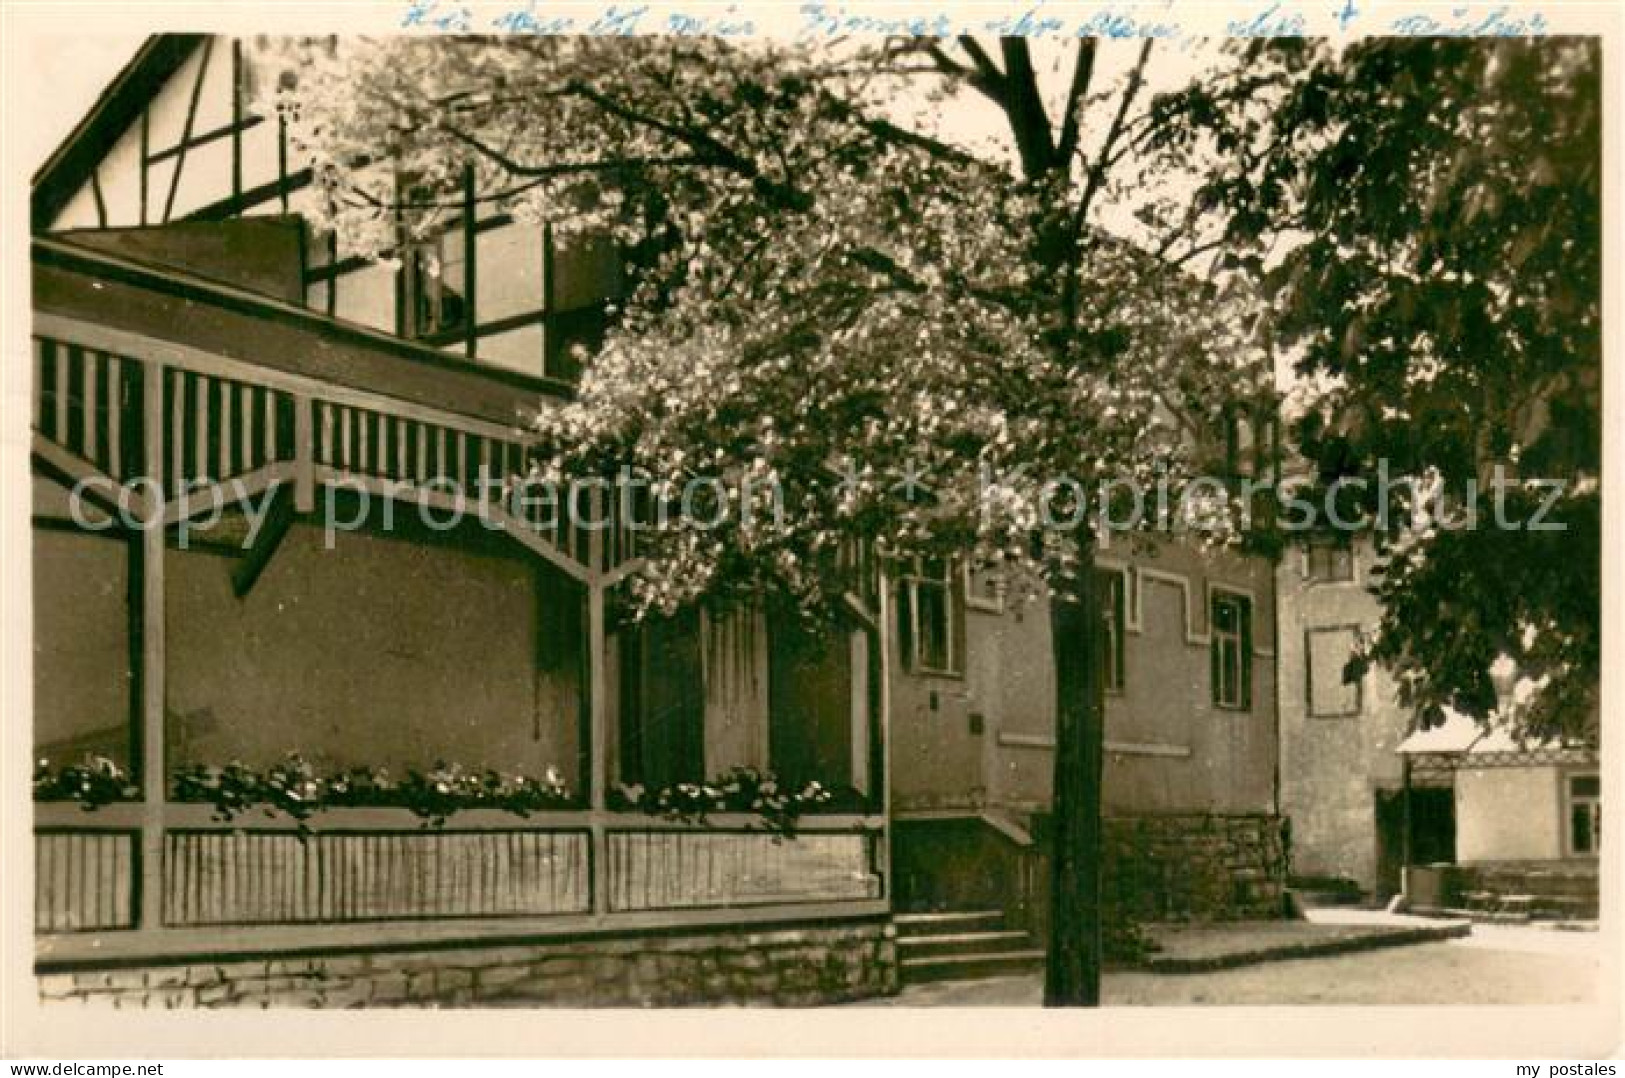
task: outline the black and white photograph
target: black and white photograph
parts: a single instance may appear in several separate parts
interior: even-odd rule
[[[290,1032],[293,1009],[412,1012],[419,1027],[580,1011],[804,1011],[807,1030],[955,1015],[942,1044],[1025,1013],[1166,1029],[1187,1054],[1219,1054],[1227,1007],[1410,1015],[1418,1030],[1474,1005],[1489,1056],[1514,1032],[1544,1035],[1542,1058],[1608,1058],[1619,1052],[1617,681],[1618,527],[1604,512],[1604,422],[1605,278],[1605,187],[1618,182],[1619,13],[1504,5],[617,5],[400,1],[333,14],[235,5],[60,20],[7,10],[8,228],[5,354],[7,1057],[75,1058],[44,1030],[229,1011]],[[1359,1055],[1360,1031],[1345,1020],[1333,1054]],[[660,1051],[606,1031],[603,1052]]]

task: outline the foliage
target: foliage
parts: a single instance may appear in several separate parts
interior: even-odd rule
[[[793,837],[797,819],[806,812],[829,807],[837,800],[835,792],[816,781],[809,781],[798,787],[783,784],[774,773],[740,765],[705,783],[681,783],[657,789],[648,789],[638,784],[621,785],[614,792],[612,807],[635,809],[655,816],[703,824],[712,813],[744,813],[758,815],[766,828],[777,837]]]
[[[473,771],[454,764],[438,763],[425,773],[410,769],[404,779],[393,779],[385,769],[353,768],[326,776],[297,754],[292,754],[262,771],[234,762],[221,767],[190,765],[175,770],[172,790],[177,801],[209,803],[224,822],[259,807],[269,816],[281,811],[302,823],[322,810],[338,807],[403,807],[433,826],[442,826],[454,812],[469,809],[496,809],[520,815],[579,806],[552,767],[541,779],[521,775],[507,776],[493,770]]]
[[[137,800],[141,793],[132,779],[115,761],[103,756],[89,755],[79,764],[68,764],[54,770],[47,759],[38,759],[32,778],[33,800],[46,802],[65,801],[79,802],[87,812],[114,802]]]
[[[1087,491],[1106,476],[1181,483],[1196,470],[1189,433],[1210,430],[1238,386],[1251,393],[1270,369],[1245,295],[1197,285],[1126,244],[1081,227],[1094,186],[1069,180],[1076,149],[1024,156],[1020,173],[899,127],[867,105],[859,80],[887,77],[901,60],[888,53],[837,58],[808,47],[699,40],[343,41],[307,57],[284,107],[301,144],[315,154],[333,225],[347,245],[377,255],[397,243],[396,211],[414,233],[434,232],[468,163],[477,169],[479,189],[522,216],[547,217],[561,231],[610,231],[621,243],[640,282],[571,406],[539,416],[553,478],[630,469],[649,478],[651,500],[676,502],[686,488],[708,491],[716,504],[661,519],[641,543],[648,560],[633,589],[641,606],[661,608],[764,592],[789,597],[802,609],[828,608],[847,588],[835,551],[861,541],[886,558],[973,552],[980,560],[1024,565],[1041,578],[1071,570],[1092,526],[1063,478]],[[398,205],[392,173],[356,166],[385,143],[427,196]],[[1209,490],[1198,523],[1224,540],[1232,534],[1228,499]],[[1043,527],[1046,505],[1057,516],[1079,527]],[[965,70],[943,66],[937,76],[956,86]]]
[[[1530,733],[1579,732],[1596,721],[1599,658],[1601,143],[1600,48],[1596,39],[1436,39],[1368,39],[1340,48],[1304,41],[1245,44],[1238,74],[1162,100],[1157,108],[1195,118],[1163,129],[1187,151],[1204,144],[1223,162],[1198,197],[1222,222],[1227,262],[1256,272],[1277,304],[1276,327],[1309,387],[1295,438],[1321,489],[1349,476],[1370,480],[1363,507],[1378,511],[1378,470],[1419,481],[1382,506],[1394,528],[1376,536],[1394,557],[1377,590],[1385,611],[1367,658],[1395,669],[1404,701],[1432,723],[1449,707],[1483,718],[1497,707],[1491,667],[1509,664],[1527,688],[1517,717]],[[1439,525],[1465,509],[1472,482],[1483,492],[1499,465],[1510,479],[1508,520],[1528,521],[1542,499],[1534,478],[1564,484],[1548,518],[1566,531],[1502,530],[1486,520],[1459,532]]]
[[[507,205],[516,216],[550,220],[559,234],[607,231],[620,243],[637,284],[571,404],[538,416],[547,481],[630,471],[648,480],[634,601],[643,610],[773,595],[824,622],[846,596],[854,550],[888,560],[967,554],[1053,589],[1058,703],[1055,796],[1063,839],[1096,834],[1081,822],[1099,816],[1100,686],[1090,664],[1091,574],[1099,484],[1116,478],[1190,495],[1182,526],[1217,543],[1233,539],[1239,508],[1223,486],[1195,484],[1206,441],[1233,399],[1267,396],[1271,360],[1249,290],[1189,279],[1157,258],[1100,232],[1096,219],[1161,121],[1141,107],[1152,42],[1138,43],[1115,86],[1096,76],[1103,44],[1092,38],[1069,43],[1058,109],[1042,83],[1027,39],[974,40],[909,39],[853,49],[681,37],[599,38],[518,37],[293,43],[283,67],[293,85],[278,101],[296,143],[313,157],[323,217],[351,250],[385,258],[409,236],[435,232],[471,167],[477,196]],[[1046,992],[1052,1002],[1098,1003],[1099,935],[1085,880],[1098,858],[1073,872],[1056,862],[1057,902]],[[971,98],[996,110],[1011,153],[977,152],[885,108],[911,95],[943,119]]]

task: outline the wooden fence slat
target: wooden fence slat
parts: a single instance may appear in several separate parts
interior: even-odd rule
[[[278,394],[270,389],[259,389],[258,393],[261,401],[261,427],[264,461],[266,463],[280,459],[277,440],[278,435],[276,414]]]
[[[206,376],[194,376],[193,386],[194,408],[196,415],[193,443],[193,465],[197,479],[206,481],[209,477],[210,465],[208,447],[208,438],[211,421],[210,398],[211,379]]]
[[[71,449],[69,434],[69,365],[74,362],[75,348],[57,348],[55,355],[55,422],[56,440],[61,444]]]
[[[84,459],[99,463],[100,457],[100,445],[98,419],[99,380],[103,365],[98,353],[86,351],[85,356],[84,391],[83,398]]]
[[[108,361],[107,397],[108,431],[107,454],[107,472],[116,480],[124,480],[122,453],[122,411],[124,407],[122,378],[123,368],[121,358],[109,354]]]

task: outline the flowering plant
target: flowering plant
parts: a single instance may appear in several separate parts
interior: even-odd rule
[[[270,815],[279,810],[303,822],[316,812],[333,807],[403,807],[435,826],[442,826],[453,812],[473,808],[495,808],[523,816],[535,811],[569,807],[576,803],[558,772],[550,766],[541,778],[466,769],[460,765],[438,762],[425,773],[410,769],[403,779],[394,779],[385,768],[354,768],[324,776],[298,754],[292,754],[261,772],[236,762],[218,768],[193,764],[175,771],[173,789],[176,800],[212,804],[219,819],[228,820],[259,805]]]
[[[135,800],[139,797],[139,789],[130,776],[114,761],[104,756],[87,755],[82,763],[66,765],[53,770],[48,759],[38,759],[32,778],[32,793],[35,801],[72,801],[80,803],[87,812],[112,802]]]
[[[828,805],[835,800],[835,792],[816,781],[809,781],[798,788],[783,784],[774,773],[740,765],[705,783],[680,783],[656,789],[647,788],[640,784],[622,784],[613,792],[612,807],[640,810],[651,815],[703,824],[711,813],[737,812],[758,814],[767,829],[778,836],[793,837],[797,818],[808,809]]]

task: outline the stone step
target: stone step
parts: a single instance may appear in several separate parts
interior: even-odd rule
[[[1025,932],[1012,930],[978,932],[946,933],[908,937],[899,936],[899,956],[904,958],[1005,953],[1021,950],[1031,946],[1030,938]]]
[[[1004,913],[998,910],[977,910],[973,911],[946,911],[942,912],[899,914],[894,919],[900,939],[933,935],[994,931],[1004,930]]]
[[[1043,969],[1045,952],[1036,948],[980,954],[951,955],[902,959],[900,963],[901,978],[906,984],[1015,975]]]

